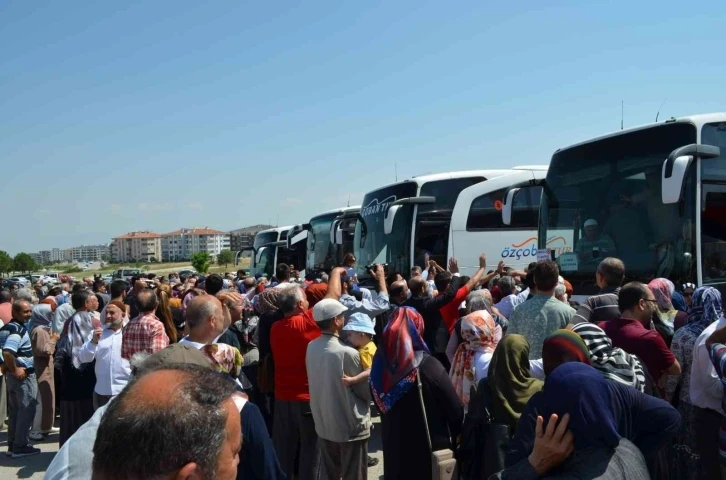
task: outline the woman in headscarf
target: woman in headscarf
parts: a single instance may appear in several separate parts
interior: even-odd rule
[[[666,397],[678,410],[683,420],[673,445],[670,457],[670,469],[675,474],[674,478],[700,478],[700,456],[697,451],[694,424],[694,407],[691,402],[689,391],[694,346],[698,338],[706,327],[720,318],[723,312],[721,293],[713,287],[700,287],[694,291],[691,311],[687,324],[676,332],[672,340],[671,349],[681,366],[681,376],[668,376],[666,391]]]
[[[431,453],[427,437],[426,418],[433,450],[455,449],[454,442],[461,430],[464,415],[460,400],[445,370],[439,361],[431,355],[422,337],[424,323],[420,314],[413,308],[401,307],[395,310],[383,331],[372,365],[370,381],[373,398],[381,413],[384,465],[384,475],[386,479],[432,479]],[[425,415],[422,409],[419,395],[423,396]],[[421,390],[417,385],[420,380]]]
[[[608,379],[633,387],[642,392],[645,391],[646,382],[645,371],[639,359],[619,348],[613,348],[611,340],[601,328],[594,324],[585,322],[573,326],[572,331],[578,334],[588,348],[590,364]]]
[[[488,375],[488,382],[492,395],[492,411],[493,423],[509,425],[511,433],[515,433],[516,425],[530,398],[542,389],[543,382],[532,377],[530,372],[529,349],[529,344],[523,335],[510,334],[504,337],[499,343],[491,359]]]
[[[590,352],[581,337],[576,333],[570,330],[564,329],[558,329],[544,340],[542,352],[543,357],[542,360],[544,373],[546,377],[559,366],[562,364],[570,362],[578,362],[590,365]]]
[[[485,311],[491,316],[498,328],[498,334],[497,343],[504,335],[508,326],[508,321],[497,309],[492,306],[492,299],[491,292],[485,288],[471,292],[466,298],[465,305],[462,316],[456,323],[451,333],[446,349],[446,354],[449,362],[453,362],[457,349],[463,342],[461,332],[461,328],[463,317],[471,313],[481,311]]]
[[[55,393],[53,356],[55,351],[58,334],[51,334],[51,327],[55,306],[55,300],[51,298],[46,298],[39,304],[33,307],[28,329],[30,336],[38,387],[38,406],[36,417],[30,437],[34,440],[42,440],[47,434],[59,432],[54,428],[55,412]]]
[[[495,349],[501,337],[501,328],[495,324],[490,314],[485,310],[479,310],[465,316],[461,322],[461,334],[463,341],[459,346],[454,356],[449,374],[455,389],[463,404],[465,412],[468,408],[471,386],[487,376],[491,359]]]
[[[677,331],[687,323],[689,308],[686,303],[685,298],[681,292],[674,291],[672,295],[672,302],[673,306],[678,312],[675,318],[674,323],[674,330]]]
[[[673,283],[669,280],[665,278],[656,278],[647,285],[653,293],[658,307],[656,312],[653,317],[653,322],[657,331],[660,333],[664,340],[669,346],[675,330],[675,321],[676,317],[679,312],[675,309],[672,303],[672,295],[675,290]]]
[[[327,284],[320,283],[316,284],[312,284],[305,288],[305,293],[311,309],[320,301],[326,297],[327,291]]]
[[[574,437],[574,455],[568,458],[559,469],[569,473],[572,478],[600,478],[606,471],[614,474],[606,478],[646,478],[642,474],[633,476],[633,470],[642,471],[642,460],[638,454],[639,449],[650,469],[659,451],[675,434],[680,421],[679,413],[666,402],[644,394],[621,383],[609,381],[599,372],[592,367],[578,362],[570,362],[557,367],[547,378],[543,390],[532,397],[520,419],[515,437],[511,443],[506,462],[508,468],[527,461],[534,448],[538,416],[543,419],[545,429],[553,413],[560,418],[569,415],[568,429]]]

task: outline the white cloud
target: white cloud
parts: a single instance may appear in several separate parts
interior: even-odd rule
[[[110,207],[110,211],[116,213],[121,212],[122,210],[122,205],[120,204],[111,204]]]
[[[52,211],[49,209],[40,209],[36,211],[36,216],[48,216],[52,214]]]

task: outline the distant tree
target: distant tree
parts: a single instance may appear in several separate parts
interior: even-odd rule
[[[150,260],[151,263],[156,263],[157,261],[156,257],[151,257]]]
[[[18,253],[13,260],[13,267],[15,271],[26,272],[30,272],[37,269],[38,267],[35,261],[29,254],[25,253]]]
[[[0,250],[0,276],[7,273],[11,272],[13,269],[13,263],[14,265],[13,258],[6,252]]]
[[[207,273],[212,261],[210,254],[206,252],[200,252],[192,255],[191,258],[191,263],[194,268],[200,273]]]
[[[230,250],[222,250],[217,256],[217,265],[224,265],[226,269],[228,264],[234,262],[234,253]]]
[[[111,261],[111,256],[109,254],[105,254],[101,256],[101,260],[107,263]]]

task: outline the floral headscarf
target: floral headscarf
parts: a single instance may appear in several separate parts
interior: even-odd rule
[[[255,308],[259,314],[263,314],[271,312],[278,310],[277,302],[280,292],[280,290],[276,288],[266,288],[261,294],[256,295],[256,304]]]
[[[370,383],[374,400],[382,414],[387,413],[402,396],[415,385],[418,368],[422,361],[424,353],[429,353],[428,348],[422,337],[424,326],[423,318],[415,309],[408,307],[399,307],[392,313],[388,323],[382,333],[379,346],[373,360],[370,377]]]
[[[466,315],[461,321],[461,336],[463,341],[458,347],[454,357],[450,371],[450,377],[456,391],[463,404],[465,409],[468,408],[471,385],[475,383],[477,375],[475,361],[476,352],[493,354],[501,335],[501,328],[497,339],[497,327],[491,315],[485,310],[479,310]]]
[[[674,332],[674,323],[675,317],[678,311],[673,307],[672,300],[672,295],[675,290],[674,284],[669,280],[665,278],[658,278],[651,281],[648,285],[655,297],[658,308],[658,311],[654,320],[656,330],[663,336],[669,338],[673,336]]]

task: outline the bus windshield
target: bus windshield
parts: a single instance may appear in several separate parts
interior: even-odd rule
[[[414,205],[404,205],[397,211],[391,234],[384,234],[384,220],[390,204],[400,199],[416,196],[417,192],[417,184],[413,182],[403,182],[392,186],[369,193],[364,197],[361,209],[361,217],[365,223],[358,222],[355,231],[354,246],[357,262],[357,276],[362,279],[371,277],[364,266],[375,263],[388,264],[388,272],[395,272],[407,273],[410,268],[409,248],[411,238],[412,218]]]
[[[666,277],[675,282],[694,282],[696,277],[695,252],[695,161],[687,176],[684,199],[679,204],[663,205],[661,195],[661,173],[663,162],[673,149],[696,142],[696,131],[694,125],[683,123],[671,123],[609,137],[556,152],[552,158],[542,199],[538,240],[539,248],[550,248],[557,243],[570,248],[552,248],[563,276],[573,284],[578,295],[596,294],[595,269],[603,257],[619,257],[626,265],[626,279],[646,282],[657,277]]]
[[[259,233],[255,236],[253,245],[255,250],[259,249],[260,247],[274,243],[278,241],[278,232],[272,231],[273,232]]]
[[[332,223],[340,213],[332,213],[327,215],[321,216],[314,218],[310,221],[310,228],[307,238],[308,266],[319,270],[330,271],[336,265],[336,250],[335,245],[330,242],[330,230]]]

